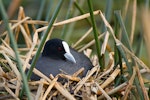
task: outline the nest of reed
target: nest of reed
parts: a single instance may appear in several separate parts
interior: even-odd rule
[[[145,73],[150,73],[150,69],[132,52],[124,45],[123,45],[121,41],[115,37],[113,28],[110,25],[105,18],[102,12],[99,10],[92,13],[96,16],[99,16],[101,20],[102,20],[109,30],[103,33],[104,34],[99,34],[98,38],[99,40],[103,38],[104,42],[103,40],[101,47],[101,55],[107,55],[107,61],[105,59],[104,62],[106,62],[103,72],[100,68],[99,62],[98,58],[96,54],[91,55],[94,50],[88,49],[90,46],[95,45],[95,39],[92,40],[84,46],[80,46],[80,43],[92,32],[93,28],[89,28],[85,34],[71,46],[76,49],[80,52],[84,52],[91,60],[94,66],[87,74],[86,76],[81,79],[77,76],[85,69],[82,68],[78,71],[72,75],[64,74],[60,74],[55,77],[51,75],[48,77],[38,71],[39,70],[34,69],[33,72],[41,76],[41,80],[37,81],[28,81],[29,86],[31,93],[31,97],[36,100],[40,100],[61,99],[61,100],[68,99],[73,100],[77,99],[90,100],[94,100],[107,98],[109,100],[117,98],[129,99],[139,97],[138,93],[138,89],[134,81],[138,81],[139,88],[146,98],[148,92],[148,88],[143,84],[147,81],[143,79],[142,74]],[[1,38],[0,53],[1,54],[0,61],[0,99],[15,99],[19,100],[19,94],[22,88],[23,83],[22,78],[18,69],[15,57],[15,53],[11,46],[9,36],[7,31],[3,31],[1,34]],[[38,45],[41,41],[39,35],[47,29],[48,22],[45,21],[33,20],[29,17],[25,16],[23,9],[24,8],[20,8],[19,14],[17,20],[9,20],[10,25],[11,29],[14,33],[14,35],[17,42],[19,39],[19,35],[21,34],[23,38],[25,45],[24,47],[18,47],[19,55],[21,60],[23,71],[30,68],[29,62],[36,53]],[[110,34],[115,42],[115,45],[119,47],[125,53],[123,53],[126,57],[127,61],[122,60],[117,64],[115,64],[115,59],[116,61],[115,54],[116,52],[112,50],[109,44],[108,40],[110,39]],[[83,15],[59,22],[55,21],[51,29],[47,38],[48,40],[53,32],[55,27],[61,26],[70,23],[88,18],[91,15],[88,13]],[[57,81],[58,77],[61,77],[68,80],[64,84]],[[42,28],[36,28],[35,25],[42,25]],[[129,67],[133,68],[131,74],[129,71]],[[27,99],[26,93],[24,94],[23,99]],[[122,55],[120,59],[125,59]],[[134,61],[135,65],[132,64]],[[33,33],[33,35],[30,34]]]

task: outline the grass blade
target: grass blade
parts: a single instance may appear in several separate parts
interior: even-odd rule
[[[93,13],[93,7],[91,1],[92,0],[88,0],[88,4],[90,12],[90,15],[91,19],[93,28],[94,36],[96,42],[97,54],[99,59],[99,63],[101,67],[102,71],[104,68],[102,58],[102,56],[100,54],[100,44],[98,38],[98,34],[95,21]]]
[[[117,18],[122,29],[122,33],[123,32],[121,41],[126,45],[124,46],[128,46],[127,47],[131,52],[132,50],[129,40],[127,32],[123,21],[121,17],[121,12],[119,11],[115,11],[115,14]]]
[[[54,1],[53,0],[49,0],[48,8],[47,8],[46,21],[48,21],[49,23],[51,16],[50,15],[52,12],[52,5]]]
[[[39,20],[41,19],[45,6],[46,2],[46,0],[42,0],[41,3],[39,11],[36,19]]]
[[[111,12],[112,8],[113,0],[107,0],[106,3],[105,17],[109,23],[109,21],[111,16]],[[102,33],[106,31],[107,31],[107,29],[104,23],[102,23]]]
[[[72,16],[72,12],[73,0],[70,0],[68,9],[67,14],[65,19],[68,19]],[[67,34],[65,33],[67,33],[68,25],[65,24],[63,27],[63,29],[61,33],[62,40],[63,38],[64,40]]]
[[[74,3],[75,7],[79,10],[82,15],[85,14],[85,11],[81,8],[77,2],[78,1],[74,1]],[[90,26],[91,24],[91,23],[89,19],[87,17],[86,19],[89,24]]]

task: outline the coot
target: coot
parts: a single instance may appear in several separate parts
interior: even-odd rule
[[[81,77],[85,76],[88,70],[90,70],[93,66],[90,60],[82,53],[80,53],[76,51],[72,48],[68,46],[68,44],[64,41],[60,39],[54,38],[55,39],[48,40],[45,45],[43,51],[38,60],[35,67],[44,74],[49,77],[50,73],[51,74],[54,76],[55,76],[60,73],[61,73],[61,69],[62,70],[68,74],[71,75],[77,71],[81,68],[84,67],[84,71],[82,76],[79,77]],[[41,78],[39,77],[33,73],[31,77],[31,80],[38,80]]]

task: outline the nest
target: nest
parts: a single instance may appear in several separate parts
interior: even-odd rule
[[[98,39],[104,38],[101,50],[101,54],[104,56],[107,50],[108,54],[108,63],[103,71],[100,68],[97,55],[91,55],[92,51],[91,49],[88,49],[90,46],[95,44],[95,39],[92,40],[84,46],[78,49],[79,52],[85,51],[84,52],[91,60],[94,66],[87,74],[86,76],[81,79],[77,76],[85,69],[83,67],[78,71],[72,75],[64,74],[60,74],[55,77],[51,76],[47,77],[36,69],[34,68],[33,72],[40,76],[42,78],[38,81],[28,81],[31,92],[31,97],[36,100],[41,100],[60,99],[62,100],[67,99],[74,100],[78,99],[89,100],[106,99],[110,100],[114,98],[132,99],[134,97],[131,91],[132,90],[137,93],[137,90],[135,84],[133,84],[135,80],[139,79],[140,88],[142,92],[147,94],[147,89],[144,85],[144,81],[141,76],[142,73],[149,73],[150,71],[148,67],[125,46],[115,37],[114,32],[112,28],[105,18],[100,10],[93,12],[94,16],[98,14],[110,31],[106,31],[105,33],[99,35]],[[1,39],[2,43],[0,46],[1,59],[0,61],[1,65],[0,70],[0,99],[15,99],[19,100],[19,94],[22,88],[22,78],[18,69],[17,64],[15,58],[15,53],[11,47],[10,43],[10,39],[6,31],[1,34]],[[30,64],[29,63],[30,59],[34,56],[37,50],[37,46],[40,42],[39,33],[45,31],[49,22],[43,21],[32,20],[30,17],[26,17],[22,7],[20,7],[19,15],[18,16],[18,20],[11,20],[9,21],[11,29],[13,30],[16,41],[18,41],[19,34],[23,34],[22,35],[25,41],[25,47],[19,47],[18,49],[22,65],[23,71],[30,68]],[[114,53],[111,49],[108,42],[109,37],[110,33],[112,35],[116,45],[121,46],[123,50],[128,56],[128,62],[130,63],[134,60],[137,66],[132,66],[133,70],[132,74],[129,74],[127,65],[125,61],[120,64],[115,65]],[[83,15],[59,22],[54,23],[49,33],[48,39],[49,39],[54,28],[55,27],[63,25],[88,18],[91,15],[88,13]],[[92,26],[77,42],[71,46],[76,49],[80,42],[84,40],[92,30]],[[68,80],[64,82],[59,82],[58,79],[60,77],[66,80]],[[28,25],[32,26],[33,36],[31,36],[31,32]],[[43,25],[43,27],[36,29],[35,25]],[[120,82],[116,85],[116,80],[120,78]],[[24,94],[23,99],[27,99],[26,93]],[[124,82],[122,78],[128,79]]]

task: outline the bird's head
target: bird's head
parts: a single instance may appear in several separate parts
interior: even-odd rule
[[[55,39],[48,40],[45,45],[42,53],[42,56],[47,57],[49,57],[53,59],[59,59],[68,60],[74,63],[76,63],[76,61],[73,55],[71,54],[69,46],[70,45],[66,44],[68,43],[60,39],[55,38]]]

